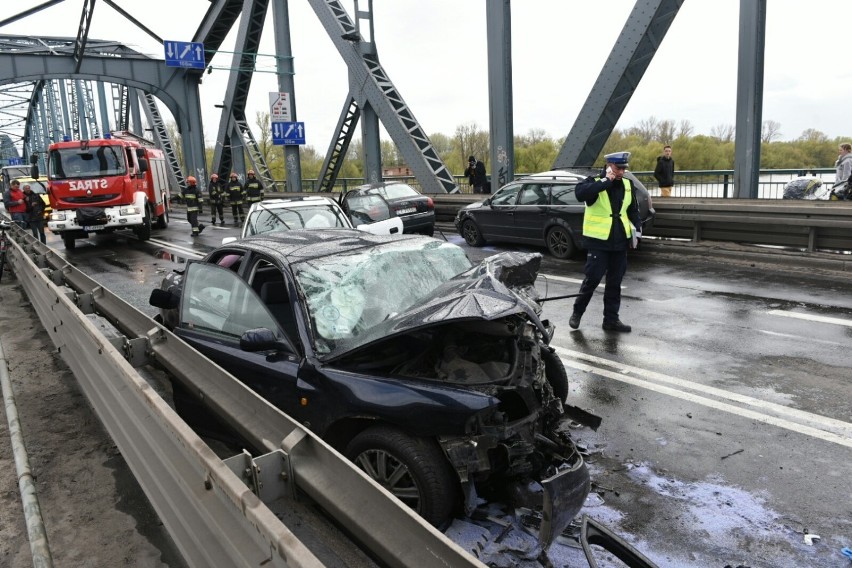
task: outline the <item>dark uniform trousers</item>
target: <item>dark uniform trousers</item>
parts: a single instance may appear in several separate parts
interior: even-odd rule
[[[618,321],[621,299],[621,284],[627,268],[627,250],[610,250],[590,249],[587,254],[585,269],[585,276],[574,304],[574,312],[583,315],[596,289],[606,273],[606,281],[603,300],[604,304],[604,321]]]

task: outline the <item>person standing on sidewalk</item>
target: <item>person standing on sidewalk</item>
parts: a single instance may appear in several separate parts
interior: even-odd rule
[[[201,210],[202,199],[203,201],[201,190],[196,186],[197,180],[193,175],[186,178],[187,184],[187,188],[183,191],[182,196],[186,205],[187,219],[191,226],[191,237],[198,237],[205,227],[203,224],[199,224],[198,219],[198,215]]]
[[[223,205],[224,195],[225,191],[224,184],[221,182],[217,173],[213,173],[210,178],[208,185],[208,196],[210,204],[211,216],[211,224],[215,226],[217,213],[219,218],[220,224],[224,226]]]
[[[46,243],[46,237],[44,229],[44,217],[45,205],[41,195],[33,192],[29,184],[24,184],[23,189],[28,224],[34,238],[38,238],[41,243]]]
[[[604,295],[604,314],[602,327],[605,331],[630,332],[632,328],[620,321],[621,283],[627,267],[627,248],[632,245],[634,235],[639,237],[641,225],[637,202],[633,199],[631,181],[624,176],[628,163],[630,152],[616,152],[605,156],[606,170],[597,176],[588,177],[576,186],[575,194],[578,201],[585,202],[583,226],[583,245],[587,252],[587,259],[584,270],[585,276],[573,307],[573,313],[569,320],[569,327],[577,329],[596,288],[606,274],[606,280]]]
[[[245,196],[250,208],[253,203],[262,201],[264,198],[264,190],[261,181],[255,177],[255,171],[250,169],[247,173],[247,180],[244,187]]]
[[[239,181],[237,172],[232,172],[230,175],[230,181],[227,188],[228,196],[231,206],[235,226],[239,226],[242,224],[244,215],[242,206],[243,204],[244,190],[242,185]]]
[[[657,157],[657,162],[654,173],[654,177],[659,185],[662,197],[670,197],[672,188],[674,184],[674,174],[675,164],[672,155],[672,149],[670,145],[665,145],[663,155]]]
[[[839,146],[839,153],[838,158],[835,164],[836,171],[835,186],[840,183],[848,180],[852,174],[852,144],[844,143]]]
[[[468,177],[473,193],[487,193],[486,191],[487,177],[485,167],[482,161],[477,160],[472,154],[468,161],[468,166],[463,174]]]

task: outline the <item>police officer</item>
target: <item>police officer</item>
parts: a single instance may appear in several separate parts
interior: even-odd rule
[[[224,184],[221,182],[217,173],[212,173],[208,186],[208,192],[211,211],[211,222],[215,227],[217,212],[219,218],[220,224],[224,226],[223,203],[225,196],[225,191]]]
[[[227,188],[228,195],[231,206],[234,219],[234,223],[237,227],[242,224],[244,216],[242,205],[243,204],[244,190],[242,185],[239,181],[237,172],[232,172],[230,175],[230,181]]]
[[[602,279],[606,275],[604,295],[604,315],[602,327],[605,331],[630,332],[632,328],[619,320],[621,297],[621,283],[627,267],[627,248],[632,245],[632,237],[642,235],[637,202],[633,199],[631,181],[623,176],[628,166],[630,152],[617,152],[605,155],[606,169],[597,176],[588,177],[577,185],[575,193],[578,200],[586,203],[583,224],[583,244],[587,251],[587,259],[584,270],[585,276],[574,304],[573,313],[569,320],[569,327],[577,329],[595,290]]]
[[[201,209],[202,197],[201,190],[196,186],[197,180],[193,175],[186,178],[187,186],[182,192],[182,196],[186,205],[187,219],[192,228],[191,237],[198,237],[205,227],[204,225],[198,223],[198,214]]]
[[[247,172],[247,180],[244,188],[246,199],[249,204],[262,201],[264,198],[264,191],[262,183],[255,177],[255,173],[252,169]]]

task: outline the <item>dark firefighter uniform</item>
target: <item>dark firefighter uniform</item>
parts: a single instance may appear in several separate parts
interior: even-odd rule
[[[264,191],[262,183],[256,178],[253,170],[249,170],[247,173],[247,180],[244,189],[246,197],[246,201],[250,204],[264,200]]]
[[[223,181],[220,180],[218,174],[213,173],[211,176],[208,186],[208,195],[211,211],[211,223],[215,226],[217,213],[219,218],[220,224],[224,225],[223,204],[225,197],[225,189]]]
[[[244,190],[242,185],[239,181],[236,173],[231,173],[230,180],[227,189],[228,197],[231,204],[232,212],[234,220],[234,224],[238,226],[242,223],[244,218],[243,207]]]
[[[202,199],[203,200],[201,191],[197,186],[195,176],[187,176],[187,187],[182,191],[182,196],[186,205],[187,219],[192,228],[191,237],[198,237],[203,230],[205,225],[198,223],[198,215],[201,208]]]
[[[577,185],[575,193],[578,200],[585,202],[583,229],[583,244],[587,251],[587,259],[584,270],[585,276],[574,304],[573,313],[569,321],[570,327],[577,329],[595,290],[606,274],[606,280],[603,302],[604,306],[603,329],[609,331],[629,332],[632,328],[620,321],[621,283],[627,267],[627,250],[632,241],[635,228],[642,228],[637,204],[633,198],[630,180],[623,175],[628,166],[629,152],[618,152],[605,156],[608,170],[600,175],[587,178]]]

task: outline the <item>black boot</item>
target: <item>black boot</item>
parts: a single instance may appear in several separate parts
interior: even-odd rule
[[[630,325],[625,324],[619,320],[612,321],[603,321],[602,328],[607,331],[624,332],[631,332],[632,329]]]
[[[200,224],[198,226],[198,234],[199,234],[204,230],[205,226],[206,225]]]
[[[569,326],[573,329],[578,329],[581,321],[582,314],[577,312],[573,312],[573,313],[569,320]]]

